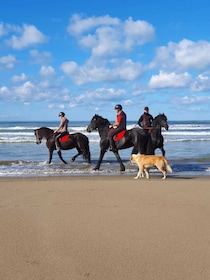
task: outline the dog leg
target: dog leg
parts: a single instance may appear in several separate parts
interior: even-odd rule
[[[164,168],[160,167],[158,167],[159,171],[162,172],[163,176],[162,179],[166,179],[166,177],[167,173]]]
[[[146,169],[145,167],[144,171],[146,175],[146,177],[148,180],[150,176],[149,173],[149,169]]]
[[[136,177],[134,177],[134,179],[138,179],[139,178],[144,177],[144,174],[142,169],[140,168],[138,172]]]
[[[138,179],[139,178],[141,174],[140,175],[140,170],[139,170],[136,177],[134,177],[134,179]]]
[[[163,175],[162,179],[166,179],[166,175],[167,175],[166,171],[162,170],[164,171],[162,171]]]

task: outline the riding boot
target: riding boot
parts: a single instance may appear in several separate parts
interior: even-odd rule
[[[61,148],[61,146],[59,140],[56,140],[55,143],[56,148],[57,152],[59,152]]]
[[[114,140],[111,138],[110,139],[110,151],[116,152],[117,150],[115,146]]]

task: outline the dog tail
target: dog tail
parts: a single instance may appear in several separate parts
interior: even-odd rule
[[[166,170],[170,173],[172,173],[172,169],[168,162],[166,158],[164,158],[164,162],[166,167]]]

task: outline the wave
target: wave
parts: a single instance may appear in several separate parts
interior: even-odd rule
[[[23,161],[7,161],[0,162],[0,177],[33,177],[56,176],[105,176],[126,175],[136,175],[137,167],[133,165],[128,161],[124,162],[126,169],[122,174],[119,170],[119,164],[115,161],[104,161],[101,167],[101,171],[94,171],[93,168],[96,162],[91,163],[93,164],[81,163],[73,163],[65,165],[59,163],[47,164],[47,162]],[[173,170],[172,176],[189,175],[203,175],[210,176],[210,160],[199,158],[201,159],[195,159],[193,162],[188,160],[174,161],[170,161],[170,164]],[[151,173],[158,173],[157,169],[151,169]]]
[[[168,136],[175,135],[177,136],[182,135],[197,136],[201,135],[210,136],[210,131],[192,131],[194,132],[186,131],[182,132],[184,131],[163,131],[162,134],[165,135],[170,135]]]

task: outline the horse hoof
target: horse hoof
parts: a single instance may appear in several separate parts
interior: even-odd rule
[[[100,168],[96,167],[92,169],[95,171],[98,171],[99,169]]]

